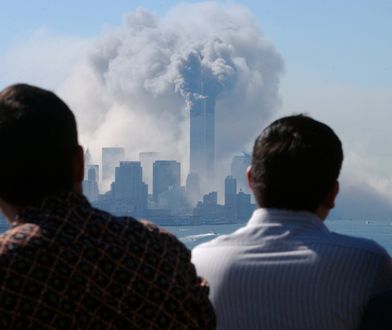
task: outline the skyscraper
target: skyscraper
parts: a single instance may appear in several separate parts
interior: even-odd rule
[[[84,154],[84,161],[86,165],[91,163],[92,161],[92,159],[89,149],[87,148]]]
[[[124,203],[127,205],[128,210],[135,212],[135,214],[141,214],[147,207],[147,185],[142,180],[142,168],[140,162],[130,161],[121,161],[118,167],[115,168],[115,179],[112,185],[112,191],[114,200]]]
[[[159,160],[154,162],[153,167],[153,197],[154,201],[158,204],[159,196],[162,193],[168,190],[172,187],[179,187],[181,183],[181,166],[179,162],[172,160]]]
[[[236,207],[237,215],[237,220],[241,221],[245,221],[249,219],[256,207],[255,204],[251,204],[251,195],[240,191],[237,195]]]
[[[97,200],[99,192],[98,188],[97,171],[97,166],[99,165],[91,165],[88,169],[87,176],[86,180],[83,181],[83,191],[85,195],[90,200],[88,201],[93,202]]]
[[[233,221],[233,220],[237,219],[237,181],[234,177],[230,176],[225,177],[225,202],[224,206],[225,210],[225,217],[229,220]]]
[[[228,175],[225,179],[225,207],[228,208],[234,208],[236,203],[237,187],[237,180],[233,177]]]
[[[124,158],[124,150],[123,148],[115,147],[105,147],[107,148],[102,148],[102,181],[107,181],[113,179],[114,170],[116,166],[118,166],[120,161],[125,159]]]
[[[95,172],[95,179],[98,184],[99,184],[100,179],[99,174],[99,165],[97,164],[91,164],[89,163],[85,165],[85,179],[89,178],[88,177],[88,173],[90,169],[93,169]]]
[[[215,99],[213,96],[209,97],[201,97],[192,101],[192,105],[190,109],[190,172],[198,174],[200,179],[202,191],[207,182],[211,183],[214,177],[215,163]]]

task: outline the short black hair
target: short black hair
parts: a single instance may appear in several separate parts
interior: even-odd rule
[[[72,191],[73,186],[72,160],[78,146],[77,128],[75,118],[72,112],[66,104],[52,92],[36,87],[25,84],[17,84],[8,87],[0,92],[0,198],[19,206],[29,206],[40,202],[45,196],[62,192]]]
[[[258,204],[262,207],[295,210],[315,211],[323,202],[339,175],[343,160],[343,153],[341,141],[330,127],[305,115],[300,114],[281,118],[275,121],[262,131],[256,140],[254,145],[251,168],[253,189]]]

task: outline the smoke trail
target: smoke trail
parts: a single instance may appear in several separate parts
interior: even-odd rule
[[[266,119],[279,104],[278,87],[283,65],[281,58],[269,41],[264,38],[254,18],[248,10],[241,6],[208,2],[176,6],[165,17],[158,17],[142,9],[125,15],[122,26],[96,39],[90,46],[84,61],[75,68],[74,72],[59,90],[77,114],[82,141],[98,160],[101,146],[117,145],[126,147],[130,157],[135,159],[139,151],[159,151],[183,162],[183,175],[188,172],[189,118],[189,108],[194,101],[203,98],[216,99],[216,152],[218,160],[239,152],[257,135]]]

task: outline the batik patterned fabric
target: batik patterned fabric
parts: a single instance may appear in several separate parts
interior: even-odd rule
[[[47,198],[39,208],[30,208],[22,211],[9,230],[0,236],[0,329],[54,328],[63,329],[77,328],[110,329],[215,329],[215,316],[208,298],[208,288],[196,274],[190,259],[190,252],[173,236],[148,223],[143,223],[131,218],[114,217],[107,213],[93,208],[83,196],[73,193],[67,195]]]

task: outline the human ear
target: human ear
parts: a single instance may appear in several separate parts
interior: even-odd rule
[[[252,172],[252,167],[250,166],[248,166],[246,173],[247,178],[247,182],[249,187],[252,192],[254,191],[253,187]]]

